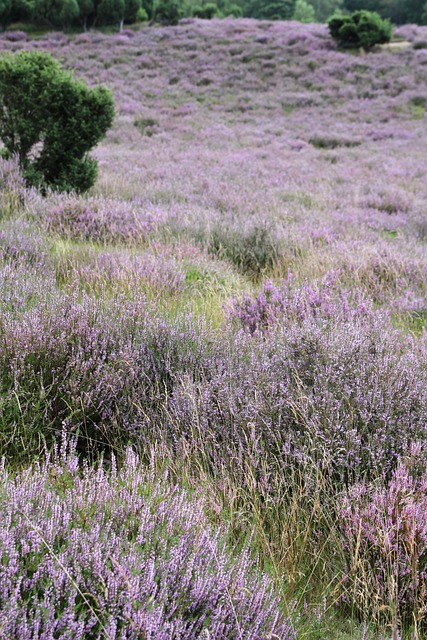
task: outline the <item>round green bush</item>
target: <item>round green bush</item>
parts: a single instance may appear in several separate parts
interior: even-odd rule
[[[382,19],[379,13],[362,10],[354,12],[350,15],[346,16],[334,16],[328,21],[328,25],[331,36],[337,43],[339,47],[346,48],[358,48],[369,49],[376,45],[389,42],[392,34],[391,21]]]
[[[82,82],[75,80],[49,53],[34,51],[22,51],[15,55],[8,54],[0,58],[0,138],[4,145],[2,155],[7,158],[17,156],[24,177],[29,185],[57,190],[83,192],[93,185],[97,176],[97,162],[88,156],[88,152],[103,138],[114,119],[114,106],[112,96],[109,90],[101,86],[89,88]]]

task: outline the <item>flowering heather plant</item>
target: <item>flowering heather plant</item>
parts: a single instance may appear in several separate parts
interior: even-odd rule
[[[181,372],[198,378],[208,366],[209,343],[188,318],[186,322],[166,322],[149,314],[150,309],[144,298],[138,297],[128,301],[121,295],[107,301],[102,298],[96,300],[77,291],[73,294],[57,294],[19,315],[6,314],[3,319],[3,338],[0,350],[0,363],[5,412],[19,420],[19,430],[12,418],[1,432],[0,447],[11,455],[23,460],[39,451],[43,441],[52,442],[64,426],[70,431],[79,433],[79,449],[84,456],[92,456],[104,449],[119,450],[131,439],[143,450],[153,442],[149,434],[150,425],[157,422],[167,397],[171,395]]]
[[[154,226],[155,221],[149,216],[144,216],[143,212],[136,210],[130,203],[93,198],[86,200],[73,196],[59,199],[59,204],[42,213],[42,225],[48,232],[57,234],[68,239],[88,240],[94,242],[106,243],[131,241],[144,242]]]
[[[129,449],[118,472],[113,459],[109,475],[101,468],[80,467],[74,452],[67,452],[63,443],[60,453],[56,450],[52,458],[15,477],[9,475],[3,464],[0,470],[1,487],[0,498],[0,637],[5,639],[48,638],[86,640],[104,638],[109,640],[146,638],[152,640],[212,638],[228,640],[260,640],[276,637],[286,640],[295,639],[290,623],[280,614],[280,606],[268,578],[256,572],[248,550],[231,555],[225,544],[226,530],[213,531],[206,520],[203,500],[189,497],[176,486],[155,484],[149,473],[142,471],[136,456]]]
[[[214,469],[226,468],[234,474],[245,467],[252,446],[256,446],[258,452],[250,454],[251,467],[257,460],[254,473],[263,475],[264,464],[271,472],[287,476],[294,466],[314,464],[338,485],[351,483],[361,476],[374,478],[392,471],[399,455],[405,451],[409,442],[424,438],[427,413],[424,349],[392,328],[383,315],[376,314],[368,321],[357,322],[331,321],[321,322],[310,317],[299,325],[295,323],[261,334],[240,333],[222,343],[223,355],[216,355],[209,378],[196,381],[181,374],[168,403],[167,419],[161,420],[161,430],[172,434],[182,447],[197,441]],[[239,476],[240,484],[246,480]]]
[[[342,542],[347,559],[347,569],[341,584],[342,598],[352,609],[356,608],[366,616],[368,614],[379,622],[393,623],[398,627],[414,624],[417,629],[425,629],[427,606],[427,481],[425,462],[425,446],[418,443],[411,446],[406,456],[402,458],[388,481],[380,484],[359,483],[353,486],[342,499],[338,515],[342,533]]]
[[[28,37],[26,32],[18,30],[12,30],[10,31],[5,31],[1,36],[10,42],[13,42],[26,41]]]
[[[74,283],[78,280],[83,288],[89,291],[100,292],[116,291],[121,292],[147,291],[156,295],[170,295],[179,294],[184,289],[185,279],[184,271],[173,257],[166,258],[147,253],[140,255],[126,251],[94,251],[92,247],[82,255],[66,255],[58,258],[57,274],[61,281]]]
[[[19,163],[15,157],[7,160],[0,158],[0,219],[4,217],[9,217],[16,214],[22,209],[25,199],[25,184],[19,168]]]
[[[321,283],[310,284],[306,281],[300,288],[292,285],[291,274],[287,282],[283,282],[280,286],[274,285],[271,281],[267,281],[255,297],[245,294],[241,300],[235,300],[229,314],[231,319],[235,318],[251,333],[268,329],[278,324],[300,323],[308,319],[317,319],[321,322],[339,319],[346,321],[361,319],[372,316],[372,310],[368,300],[364,300],[361,295],[339,287],[337,280],[339,274],[330,273],[324,277]]]
[[[47,266],[50,262],[49,249],[49,245],[46,239],[41,234],[39,229],[33,224],[24,219],[14,219],[3,223],[0,229],[0,260],[11,263],[13,265],[18,265],[23,263],[30,267],[38,268],[43,266]]]

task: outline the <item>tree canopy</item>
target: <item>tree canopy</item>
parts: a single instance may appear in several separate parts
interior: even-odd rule
[[[82,82],[75,80],[69,73],[62,69],[59,63],[46,52],[21,52],[14,55],[8,54],[0,58],[0,138],[5,146],[1,154],[6,157],[17,156],[25,178],[29,184],[67,191],[85,191],[94,184],[97,174],[97,162],[87,154],[104,136],[114,119],[114,106],[110,91],[101,86],[90,89]]]
[[[412,23],[427,24],[427,0],[0,0],[0,28],[6,29],[13,22],[29,21],[42,26],[65,29],[72,26],[80,26],[85,30],[99,26],[116,25],[122,29],[124,25],[147,19],[165,24],[175,24],[181,17],[193,15],[206,18],[232,15],[271,20],[282,20],[295,19],[305,21],[316,20],[324,23],[336,12],[351,13],[364,10],[378,13],[384,19],[390,19],[393,24]]]

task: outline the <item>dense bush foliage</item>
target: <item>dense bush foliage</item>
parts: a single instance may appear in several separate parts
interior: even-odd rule
[[[0,58],[0,138],[4,142],[3,157],[17,155],[25,178],[30,185],[45,186],[64,191],[85,191],[94,184],[97,173],[97,163],[87,154],[102,138],[112,123],[114,114],[112,97],[109,91],[101,86],[91,89],[87,88],[84,83],[74,80],[49,54],[42,52],[21,52],[15,55],[10,54]]]
[[[392,31],[390,22],[381,18],[378,13],[365,11],[357,11],[348,16],[334,16],[329,20],[328,25],[331,35],[340,47],[345,48],[360,48],[369,49],[378,44],[382,44],[390,41]]]

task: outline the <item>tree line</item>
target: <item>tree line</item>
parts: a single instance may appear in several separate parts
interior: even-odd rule
[[[0,0],[0,28],[5,29],[14,23],[28,23],[48,28],[80,28],[84,30],[105,26],[130,24],[140,21],[151,21],[167,24],[176,24],[182,17],[193,16],[204,18],[223,17],[231,15],[237,17],[249,17],[271,20],[284,20],[295,19],[304,22],[319,21],[324,22],[335,12],[352,12],[364,9],[377,12],[381,17],[390,19],[394,24],[414,23],[427,25],[427,0],[26,0]]]

